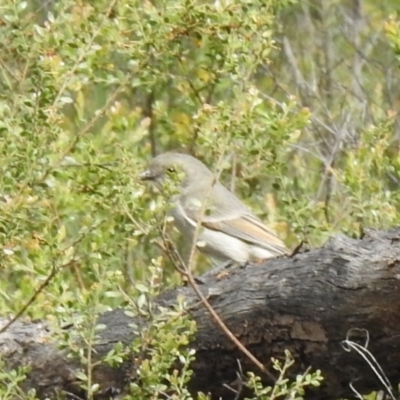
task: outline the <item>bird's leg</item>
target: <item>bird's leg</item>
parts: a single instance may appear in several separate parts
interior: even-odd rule
[[[230,260],[226,260],[212,270],[213,275],[217,277],[217,279],[220,279],[224,278],[229,275],[228,269],[232,268],[236,263],[234,261]]]
[[[226,261],[221,263],[218,267],[215,267],[219,270],[221,270],[229,268],[233,266],[234,264],[235,263],[231,260],[226,260]]]
[[[244,269],[251,265],[253,263],[249,260],[248,259],[245,263],[241,264],[240,268]]]
[[[210,275],[219,277],[220,278],[227,272],[226,270],[236,264],[231,260],[226,260],[217,265],[218,261],[219,260],[214,260],[213,264],[213,268],[202,275],[202,278],[206,278],[210,276]]]

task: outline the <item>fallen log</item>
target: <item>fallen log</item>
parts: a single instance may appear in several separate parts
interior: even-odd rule
[[[315,399],[334,399],[353,396],[350,383],[362,394],[382,389],[382,385],[364,359],[354,351],[345,351],[343,341],[347,337],[364,345],[368,333],[368,349],[380,364],[394,387],[400,380],[400,228],[386,232],[369,230],[361,240],[337,236],[328,241],[323,247],[299,253],[292,257],[282,257],[266,261],[262,264],[228,269],[226,276],[215,276],[212,272],[203,275],[201,289],[216,312],[234,334],[264,365],[269,366],[271,357],[281,358],[285,349],[289,349],[296,361],[294,373],[302,372],[308,367],[322,370],[324,381],[321,387],[308,395]],[[8,369],[27,364],[32,368],[23,384],[23,389],[34,388],[39,398],[53,397],[55,393],[66,392],[79,398],[83,396],[76,379],[78,363],[66,357],[66,352],[58,350],[52,338],[52,332],[46,322],[26,322],[19,320],[0,335],[0,354]],[[196,321],[198,330],[192,347],[196,349],[196,359],[192,365],[194,372],[190,385],[191,390],[212,393],[213,398],[233,399],[234,395],[223,384],[232,385],[237,379],[238,361],[244,371],[251,370],[258,372],[255,367],[220,330],[190,287],[186,286],[165,293],[157,300],[166,307],[175,305],[177,295],[183,295],[190,306],[190,314]],[[95,347],[98,357],[104,356],[118,341],[127,344],[133,340],[133,334],[129,324],[138,320],[127,316],[120,308],[101,315],[98,322],[107,325],[101,333],[101,343]],[[92,378],[102,386],[97,399],[108,399],[116,393],[123,393],[129,379],[135,379],[135,366],[127,360],[120,368],[97,367]]]

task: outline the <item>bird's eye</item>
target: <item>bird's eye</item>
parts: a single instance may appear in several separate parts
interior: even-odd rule
[[[168,169],[167,167],[167,172],[172,173],[173,173],[175,172],[175,168],[171,167],[169,167]]]

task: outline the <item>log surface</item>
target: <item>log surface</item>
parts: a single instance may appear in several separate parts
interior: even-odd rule
[[[386,232],[370,230],[361,240],[336,235],[322,247],[291,256],[269,260],[262,264],[228,269],[228,276],[218,278],[211,272],[205,274],[201,288],[220,317],[247,348],[266,366],[271,366],[271,357],[281,358],[285,349],[289,350],[297,361],[292,373],[305,371],[310,365],[314,369],[321,369],[324,377],[323,385],[308,395],[315,399],[336,399],[342,397],[352,397],[353,393],[348,384],[352,383],[359,392],[365,394],[383,387],[364,360],[353,351],[345,352],[342,342],[351,331],[349,338],[364,345],[366,329],[369,336],[368,349],[381,365],[394,387],[400,381],[400,228]],[[66,357],[66,353],[57,349],[51,330],[45,322],[30,322],[18,321],[0,336],[0,353],[9,368],[27,364],[32,368],[24,384],[24,389],[35,388],[39,398],[51,397],[58,392],[66,392],[82,397],[75,374],[80,365]],[[182,287],[161,295],[158,301],[165,306],[174,306],[178,294],[185,296],[198,330],[193,346],[196,350],[196,360],[193,364],[194,375],[191,382],[191,390],[213,393],[213,398],[233,399],[234,395],[222,385],[235,385],[239,361],[243,369],[258,372],[216,325],[190,287]],[[134,337],[129,323],[144,323],[129,317],[119,308],[101,315],[99,322],[107,326],[101,334],[102,338],[96,349],[99,357],[107,353],[119,341],[128,344]],[[100,384],[102,390],[97,399],[108,398],[114,394],[123,392],[129,380],[135,377],[135,368],[133,364],[126,362],[118,370],[103,366],[94,370],[94,380]]]

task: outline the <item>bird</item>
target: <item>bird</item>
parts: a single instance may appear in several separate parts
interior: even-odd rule
[[[160,190],[167,180],[178,179],[178,193],[174,194],[171,199],[172,205],[171,214],[173,222],[179,231],[191,241],[196,240],[196,246],[200,251],[217,262],[231,262],[243,265],[253,262],[259,262],[269,258],[288,254],[288,250],[284,243],[273,230],[268,227],[256,216],[230,191],[217,180],[214,173],[204,164],[196,158],[187,154],[172,152],[167,152],[155,156],[148,164],[146,169],[139,175],[140,181],[153,181]],[[195,239],[196,228],[199,223],[200,228]]]

